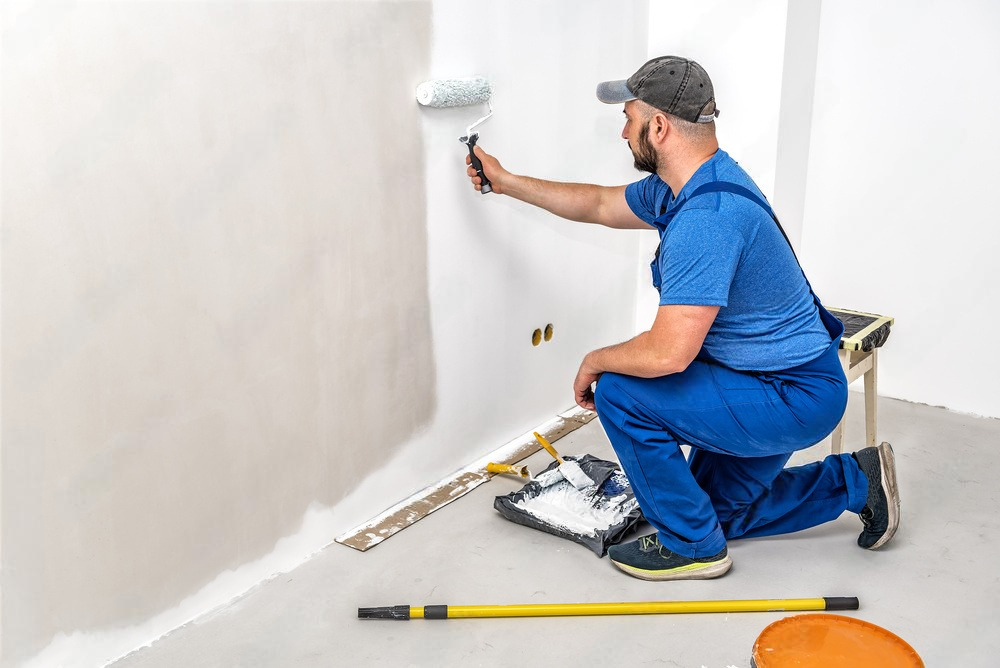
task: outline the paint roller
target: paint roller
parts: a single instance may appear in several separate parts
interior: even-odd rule
[[[492,102],[493,86],[485,77],[469,77],[465,78],[431,80],[420,84],[416,91],[416,99],[421,105],[437,108],[457,107],[485,103],[488,107],[488,113],[468,127],[464,136],[458,140],[468,146],[472,166],[481,180],[481,194],[492,193],[492,185],[483,170],[481,162],[474,152],[474,147],[479,137],[478,133],[472,133],[473,129],[488,119],[493,113]]]

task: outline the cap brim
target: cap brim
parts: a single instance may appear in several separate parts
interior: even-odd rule
[[[626,80],[605,81],[598,85],[596,90],[597,98],[602,102],[610,104],[618,104],[637,99],[628,88]]]

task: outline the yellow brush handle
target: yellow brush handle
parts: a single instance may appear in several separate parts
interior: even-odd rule
[[[516,466],[490,462],[486,465],[486,470],[491,473],[515,475],[526,479],[530,477],[530,473],[526,466]]]
[[[552,445],[542,436],[537,432],[533,432],[533,434],[538,441],[542,446],[559,464],[563,464],[564,460],[559,455]]]

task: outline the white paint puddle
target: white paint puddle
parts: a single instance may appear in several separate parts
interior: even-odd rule
[[[634,498],[628,499],[626,494],[610,497],[599,493],[596,486],[579,490],[564,480],[556,469],[539,475],[535,480],[545,488],[536,496],[523,499],[513,505],[544,523],[557,528],[584,536],[593,537],[600,531],[604,531],[624,521],[627,515],[637,507],[638,503]],[[628,484],[624,474],[618,472],[609,479],[609,485],[616,485],[623,490]]]

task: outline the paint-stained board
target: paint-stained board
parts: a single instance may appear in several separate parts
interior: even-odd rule
[[[495,475],[484,470],[487,460],[507,464],[514,464],[541,450],[541,446],[534,438],[530,431],[520,437],[498,449],[487,458],[479,461],[469,467],[418,492],[369,521],[344,533],[336,538],[336,542],[361,551],[366,551],[491,479]],[[596,413],[579,409],[574,409],[531,431],[537,431],[552,443],[588,423],[596,417]]]

